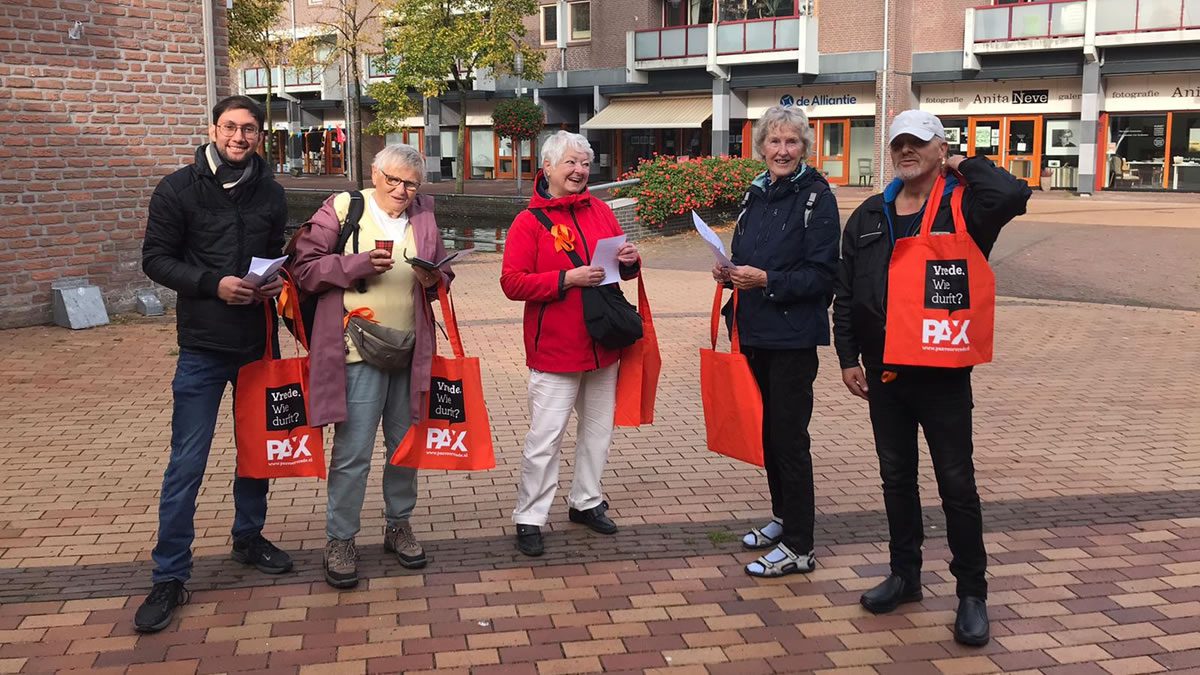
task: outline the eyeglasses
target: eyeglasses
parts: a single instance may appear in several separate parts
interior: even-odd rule
[[[420,188],[421,183],[409,181],[395,176],[392,176],[381,170],[377,169],[379,172],[385,179],[386,184],[390,187],[397,187],[403,185],[404,189],[409,192],[414,192]]]
[[[257,126],[251,125],[245,125],[241,126],[231,123],[216,125],[224,136],[232,137],[240,130],[245,138],[253,138],[259,136],[260,130]]]

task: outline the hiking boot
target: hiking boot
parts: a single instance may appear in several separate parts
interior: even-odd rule
[[[409,520],[405,519],[386,526],[385,530],[384,547],[385,552],[394,552],[399,563],[404,567],[410,569],[417,569],[422,568],[428,563],[424,550],[414,535]]]
[[[150,593],[136,612],[134,620],[135,630],[142,633],[154,633],[162,630],[170,624],[176,608],[187,603],[190,598],[190,593],[186,590],[182,581],[173,579],[162,582],[155,583]]]
[[[280,574],[290,571],[293,565],[292,559],[287,553],[279,549],[263,537],[260,532],[254,535],[234,541],[231,556],[236,561],[246,565],[254,566],[260,571],[267,574]]]
[[[325,547],[324,556],[325,579],[330,586],[341,589],[355,587],[358,582],[356,563],[358,554],[355,540],[352,538],[343,540],[335,539],[330,539]]]

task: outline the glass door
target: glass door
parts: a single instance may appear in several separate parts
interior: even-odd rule
[[[1003,118],[972,118],[969,123],[968,134],[968,156],[986,156],[999,166],[1003,166],[1002,155],[1003,147],[1001,139],[1003,128]]]
[[[496,136],[496,178],[501,179],[516,179],[516,159],[513,152],[513,143],[511,138]]]
[[[849,144],[849,125],[847,120],[818,120],[817,127],[817,152],[816,165],[826,176],[829,183],[839,185],[847,184],[849,176],[847,171],[848,165],[846,155]]]
[[[1016,177],[1036,185],[1040,178],[1042,121],[1040,115],[1030,117],[1011,117],[1007,119],[1008,130],[1005,162],[1003,166]]]

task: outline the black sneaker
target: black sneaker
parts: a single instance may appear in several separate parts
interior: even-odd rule
[[[252,565],[262,572],[268,574],[280,574],[290,571],[293,566],[292,560],[288,554],[275,546],[260,534],[256,534],[250,537],[234,541],[231,556],[234,560],[246,565]]]
[[[532,525],[517,525],[517,539],[516,544],[518,549],[522,554],[533,557],[542,555],[544,551],[543,542],[543,538],[539,527]]]
[[[134,622],[135,630],[142,633],[153,633],[163,630],[171,623],[175,609],[189,601],[190,593],[186,590],[182,581],[174,579],[154,584],[153,588],[135,614]]]
[[[609,503],[605,501],[595,507],[584,510],[570,508],[568,512],[569,520],[575,523],[582,524],[599,533],[609,535],[617,532],[619,527],[605,514]]]

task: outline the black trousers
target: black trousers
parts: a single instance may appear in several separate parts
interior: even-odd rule
[[[771,497],[773,515],[783,521],[783,542],[796,553],[803,555],[813,550],[815,509],[813,469],[810,451],[811,441],[808,429],[813,409],[813,385],[818,369],[817,348],[790,350],[773,350],[743,347],[761,393],[763,402],[763,439],[764,461]]]
[[[924,536],[918,482],[918,424],[923,431],[929,448],[946,522],[948,541],[952,554],[950,570],[957,580],[957,596],[987,597],[985,573],[987,562],[983,539],[981,506],[974,475],[972,433],[972,395],[969,369],[912,369],[903,371],[891,383],[882,383],[879,370],[868,370],[869,407],[879,461],[890,534],[891,572],[913,583],[919,583]]]

